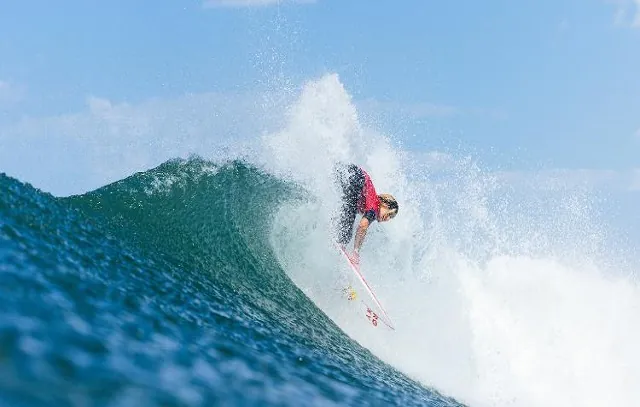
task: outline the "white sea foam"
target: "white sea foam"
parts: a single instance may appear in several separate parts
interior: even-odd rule
[[[274,224],[272,245],[290,278],[349,335],[386,362],[431,387],[476,406],[589,406],[640,405],[640,352],[637,347],[640,339],[640,289],[633,279],[633,270],[611,249],[615,244],[598,219],[593,196],[587,191],[558,186],[518,189],[513,179],[486,173],[471,160],[435,153],[417,157],[402,153],[388,138],[369,129],[360,122],[355,108],[336,74],[308,83],[291,109],[287,128],[265,137],[265,161],[269,169],[304,184],[316,199],[304,204],[283,207]],[[356,162],[369,171],[379,192],[392,192],[400,202],[399,217],[385,224],[373,224],[361,254],[363,270],[397,326],[395,333],[372,327],[348,302],[339,300],[338,270],[345,265],[330,244],[330,214],[339,195],[331,181],[331,164],[337,160]]]

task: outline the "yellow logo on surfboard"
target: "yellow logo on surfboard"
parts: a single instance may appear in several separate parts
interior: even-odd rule
[[[355,290],[350,286],[343,288],[343,293],[344,293],[347,299],[347,300],[352,301],[357,299],[357,294]]]

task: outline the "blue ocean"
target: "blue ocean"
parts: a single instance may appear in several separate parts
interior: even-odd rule
[[[278,127],[230,149],[189,148],[156,156],[157,163],[140,168],[105,159],[99,165],[118,167],[118,176],[71,194],[53,194],[27,177],[0,174],[0,406],[631,406],[640,404],[639,294],[633,245],[617,235],[605,220],[603,194],[553,174],[500,172],[487,169],[460,152],[409,155],[386,134],[366,125],[336,75],[308,82],[289,106]],[[358,304],[345,298],[342,292],[349,269],[331,243],[331,218],[338,196],[330,177],[333,162],[353,161],[367,167],[380,192],[393,192],[401,204],[397,219],[371,227],[361,254],[361,268],[394,322],[395,331],[371,323]],[[63,179],[71,187],[89,178],[84,167],[73,170]]]
[[[349,337],[290,281],[268,243],[270,220],[279,201],[295,198],[297,192],[288,185],[241,162],[225,163],[210,175],[211,163],[195,159],[190,161],[173,161],[83,195],[60,199],[6,176],[1,176],[1,306],[3,313],[1,333],[0,396],[4,405],[146,405],[198,406],[203,405],[461,405],[392,368]],[[172,187],[158,194],[147,194],[155,181],[174,180]]]

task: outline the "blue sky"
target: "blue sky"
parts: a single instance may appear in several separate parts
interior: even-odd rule
[[[457,2],[427,1],[384,2],[331,0],[303,1],[232,0],[135,2],[120,0],[106,2],[70,0],[62,3],[37,1],[4,3],[0,15],[0,140],[22,136],[25,131],[46,134],[57,117],[69,117],[100,106],[147,106],[192,95],[248,94],[262,90],[296,86],[319,75],[335,72],[363,110],[379,116],[382,126],[407,147],[418,152],[460,146],[478,155],[489,167],[522,169],[538,167],[619,171],[633,175],[640,164],[640,24],[638,0],[547,0],[524,2],[497,0]],[[33,173],[18,167],[22,161],[0,145],[0,170],[28,179]],[[52,148],[45,143],[23,141],[23,150]],[[44,150],[38,156],[40,160],[48,154]]]

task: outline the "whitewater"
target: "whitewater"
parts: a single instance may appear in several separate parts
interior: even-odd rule
[[[558,187],[527,189],[525,176],[515,182],[503,175],[481,170],[471,159],[436,153],[416,157],[392,145],[391,138],[362,125],[350,97],[336,76],[329,76],[306,85],[290,116],[287,129],[264,138],[274,158],[269,168],[306,186],[318,199],[310,204],[283,208],[274,223],[274,233],[288,235],[288,240],[274,239],[273,244],[292,280],[349,335],[402,372],[461,400],[477,406],[588,406],[639,405],[640,353],[636,345],[640,337],[640,297],[633,262],[620,251],[598,216],[597,197],[584,190]],[[400,215],[392,222],[375,226],[362,251],[362,267],[398,326],[396,332],[368,332],[331,305],[335,302],[330,279],[326,279],[329,231],[322,226],[329,224],[330,204],[336,197],[328,175],[332,161],[356,161],[369,170],[379,191],[391,191],[401,203]]]
[[[135,246],[145,256],[111,262],[136,270],[169,269],[174,284],[181,284],[179,268],[200,270],[188,275],[189,295],[178,294],[185,303],[204,294],[204,285],[222,305],[189,307],[190,335],[167,330],[150,342],[159,355],[166,351],[179,358],[182,340],[193,338],[198,348],[188,348],[187,357],[199,362],[165,366],[160,387],[176,405],[201,405],[207,402],[294,405],[309,396],[309,404],[524,406],[640,406],[640,320],[640,289],[636,280],[637,254],[601,219],[601,199],[592,190],[567,186],[558,178],[545,183],[530,174],[488,171],[468,154],[433,152],[416,153],[403,148],[394,137],[364,119],[338,75],[330,74],[306,82],[286,106],[284,115],[260,135],[213,151],[210,145],[149,152],[161,161],[195,153],[205,159],[169,162],[155,170],[140,167],[130,180],[60,201],[102,226],[113,239],[101,244],[118,254]],[[391,222],[371,226],[361,253],[361,268],[396,325],[395,332],[372,327],[338,294],[340,269],[345,265],[331,244],[331,218],[340,194],[331,178],[335,162],[354,162],[366,168],[379,191],[394,194],[400,205],[399,215]],[[301,361],[314,358],[303,352],[292,373],[273,372],[270,379],[252,363],[224,365],[245,351],[232,339],[214,362],[199,360],[198,352],[207,349],[198,328],[219,329],[199,313],[207,311],[233,329],[255,329],[266,345],[251,346],[265,365],[310,342],[324,350],[317,369]],[[2,200],[0,252],[4,274],[21,275],[23,258],[15,237],[27,222],[13,221],[16,207]],[[155,389],[153,368],[122,368],[127,339],[117,338],[104,347],[121,349],[113,369],[146,389]],[[217,378],[212,382],[275,385],[275,394],[246,396],[232,386],[219,398],[206,397],[206,376]],[[18,345],[36,365],[48,344],[42,337]],[[161,303],[168,283],[159,283],[163,289],[144,293],[144,299],[174,319],[182,318]],[[164,403],[136,389],[122,394],[115,404]],[[30,391],[6,365],[1,371],[15,378],[0,381],[7,395]],[[88,315],[75,318],[70,310],[63,319],[81,333],[93,329]],[[345,385],[326,392],[321,377],[336,379]],[[248,270],[260,277],[239,278],[236,273]],[[91,363],[76,355],[74,361],[87,368]],[[11,321],[26,321],[15,309]],[[6,322],[10,329],[21,331],[20,323]],[[193,212],[181,207],[181,199],[190,202]],[[173,374],[179,379],[172,384],[185,391],[170,390]],[[38,196],[35,201],[46,207],[48,198]],[[65,272],[83,263],[73,259]],[[194,386],[189,374],[205,380]],[[299,386],[299,391],[287,387],[287,379]],[[354,341],[363,349],[356,348],[339,335]],[[233,368],[245,371],[240,381]],[[133,307],[147,311],[144,303]],[[137,311],[127,311],[133,320]]]

